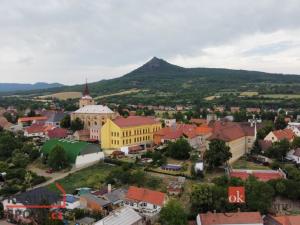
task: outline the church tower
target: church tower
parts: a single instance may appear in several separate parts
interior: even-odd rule
[[[82,97],[81,98],[79,101],[79,107],[81,108],[88,105],[94,105],[95,103],[93,99],[90,95],[89,89],[88,87],[87,80],[85,86]]]

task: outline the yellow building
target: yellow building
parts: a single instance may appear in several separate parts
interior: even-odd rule
[[[152,117],[134,116],[130,116],[126,118],[120,117],[113,120],[109,119],[107,121],[102,127],[101,132],[101,147],[104,149],[119,149],[126,146],[133,146],[145,144],[149,144],[153,143],[153,136],[155,132],[161,129],[161,123],[157,121]]]

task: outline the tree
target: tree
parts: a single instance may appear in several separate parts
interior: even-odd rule
[[[285,117],[283,115],[279,115],[276,120],[275,123],[275,128],[278,130],[286,128],[287,124],[285,120]]]
[[[76,119],[72,121],[70,127],[73,132],[78,130],[82,130],[84,126],[84,125],[80,118],[76,118]]]
[[[185,213],[183,208],[179,202],[175,200],[170,200],[162,209],[160,213],[160,221],[162,225],[186,225],[187,223],[187,216]]]
[[[264,125],[263,128],[259,129],[257,132],[257,138],[262,140],[263,139],[273,130],[274,130],[274,125],[272,121],[266,121],[265,123],[264,121]]]
[[[29,163],[30,159],[29,161],[29,156],[25,154],[20,152],[17,152],[13,154],[12,159],[12,163],[17,167],[25,168]]]
[[[58,170],[63,169],[67,167],[68,167],[69,163],[67,155],[63,147],[59,145],[56,145],[50,152],[48,156],[48,160],[47,161],[48,166],[54,169],[54,170]]]
[[[64,117],[60,122],[60,126],[63,128],[70,128],[71,124],[71,119],[69,114],[65,115]]]
[[[190,196],[190,200],[192,205],[192,210],[198,212],[206,212],[214,209],[213,190],[213,186],[208,184],[199,184],[195,186],[194,185],[192,192]]]
[[[292,146],[294,148],[299,148],[300,146],[300,137],[296,137],[293,139]]]
[[[175,159],[184,160],[188,159],[190,157],[190,153],[192,150],[192,148],[189,143],[185,139],[181,138],[175,142],[171,142],[169,143],[167,148],[167,152],[169,156]]]
[[[232,157],[232,153],[230,151],[230,147],[226,145],[224,141],[215,139],[216,140],[212,140],[209,144],[209,149],[205,152],[204,157],[204,158],[209,167],[210,168],[214,168],[222,165],[226,162]]]
[[[272,158],[274,158],[278,160],[283,161],[283,160],[286,156],[286,155],[290,149],[290,142],[289,144],[288,140],[285,139],[278,142],[273,143],[272,147],[268,149],[267,155]]]
[[[270,208],[272,204],[273,197],[275,193],[274,189],[273,188],[270,184],[263,182],[258,181],[253,177],[251,177],[247,180],[246,185],[246,200],[247,208],[250,210],[257,210],[261,212],[262,213],[267,213]]]

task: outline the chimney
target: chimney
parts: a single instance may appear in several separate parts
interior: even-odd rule
[[[107,191],[109,193],[111,193],[111,188],[112,190],[111,184],[108,184]]]

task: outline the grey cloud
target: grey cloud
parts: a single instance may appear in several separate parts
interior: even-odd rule
[[[8,46],[19,51],[25,58],[29,58],[31,66],[26,68],[24,72],[31,81],[38,81],[38,80],[70,82],[67,77],[76,74],[76,83],[83,79],[78,72],[91,71],[92,80],[99,80],[105,77],[113,76],[115,67],[126,67],[127,65],[140,64],[154,55],[168,59],[178,55],[192,56],[200,53],[203,48],[225,44],[253,34],[258,32],[267,33],[279,30],[300,29],[300,3],[296,0],[261,0],[257,1],[249,0],[191,0],[187,1],[177,0],[108,0],[104,1],[78,0],[50,0],[46,1],[34,0],[19,1],[15,0],[1,1],[0,10],[0,50]],[[0,61],[0,73],[4,71],[16,80],[23,77],[16,69],[12,70]],[[104,67],[111,68],[111,75],[104,76],[109,70],[100,70]],[[26,57],[25,49],[31,53]]]

